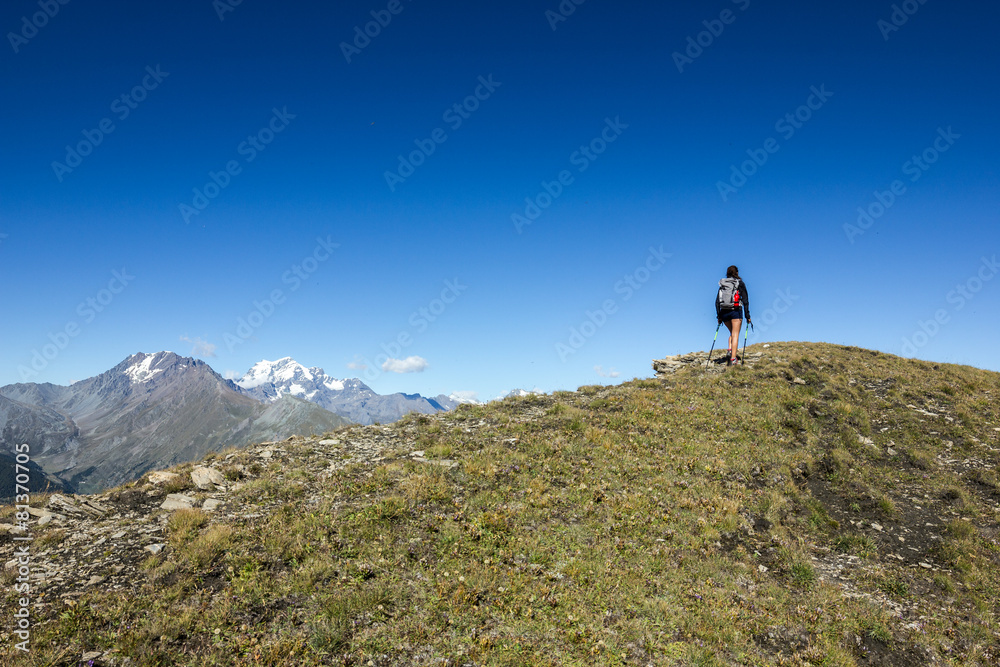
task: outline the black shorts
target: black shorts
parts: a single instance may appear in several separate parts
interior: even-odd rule
[[[743,311],[742,307],[735,308],[737,309],[721,313],[721,318],[723,321],[730,320],[743,320]]]

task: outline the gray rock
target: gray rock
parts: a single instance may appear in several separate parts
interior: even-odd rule
[[[222,485],[226,482],[223,476],[217,469],[200,466],[196,466],[191,473],[192,482],[200,489],[205,490],[213,490],[215,485]]]
[[[182,494],[169,494],[159,508],[170,511],[182,509],[192,509],[197,501],[196,498]]]
[[[148,478],[149,482],[155,485],[162,485],[177,479],[181,476],[175,473],[160,471],[154,471],[149,474]]]
[[[221,500],[211,498],[204,501],[202,507],[206,511],[214,511],[225,503]]]

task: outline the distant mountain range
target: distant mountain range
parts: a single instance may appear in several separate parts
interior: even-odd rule
[[[265,402],[273,402],[287,396],[293,396],[312,402],[321,407],[360,424],[385,423],[393,422],[412,412],[427,414],[449,410],[464,402],[456,397],[440,395],[433,398],[426,398],[418,394],[397,393],[388,395],[379,395],[359,379],[338,379],[328,376],[320,367],[307,368],[289,357],[275,361],[261,361],[254,365],[236,384],[244,394]]]
[[[10,454],[16,444],[28,443],[31,460],[74,492],[91,493],[135,479],[147,471],[202,458],[206,453],[253,442],[279,439],[295,434],[323,433],[345,425],[350,421],[291,394],[266,404],[243,393],[234,383],[221,377],[204,362],[167,352],[132,355],[110,370],[67,387],[50,384],[21,383],[0,387],[0,449]]]
[[[204,362],[168,352],[134,354],[106,372],[68,386],[22,383],[0,387],[0,497],[5,499],[7,487],[13,488],[13,475],[7,476],[7,456],[17,444],[28,443],[32,463],[31,488],[92,493],[133,480],[150,470],[201,458],[207,453],[250,443],[327,432],[352,422],[364,424],[393,422],[412,412],[428,414],[452,409],[468,400],[441,395],[430,399],[416,394],[379,395],[358,379],[334,379],[319,368],[307,368],[290,358],[256,363],[237,383],[223,378]]]

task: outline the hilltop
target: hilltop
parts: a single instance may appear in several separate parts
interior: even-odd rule
[[[775,343],[747,348],[747,366],[707,369],[698,353],[664,359],[659,377],[548,395],[529,395],[433,415],[411,415],[390,426],[350,426],[315,437],[297,437],[220,452],[94,496],[36,495],[31,512],[31,654],[19,654],[10,638],[0,650],[28,665],[301,665],[668,665],[672,664],[995,665],[1000,661],[1000,482],[995,471],[1000,455],[1000,375],[967,367],[908,360],[862,349],[822,344]],[[3,573],[3,608],[16,609],[16,562]],[[0,558],[11,560],[18,529],[0,528]],[[1,625],[9,638],[15,625],[9,613]]]

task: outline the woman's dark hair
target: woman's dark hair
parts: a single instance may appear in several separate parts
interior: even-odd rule
[[[734,265],[730,265],[727,270],[726,275],[727,278],[734,278],[739,279],[740,277],[738,272],[738,268]]]

